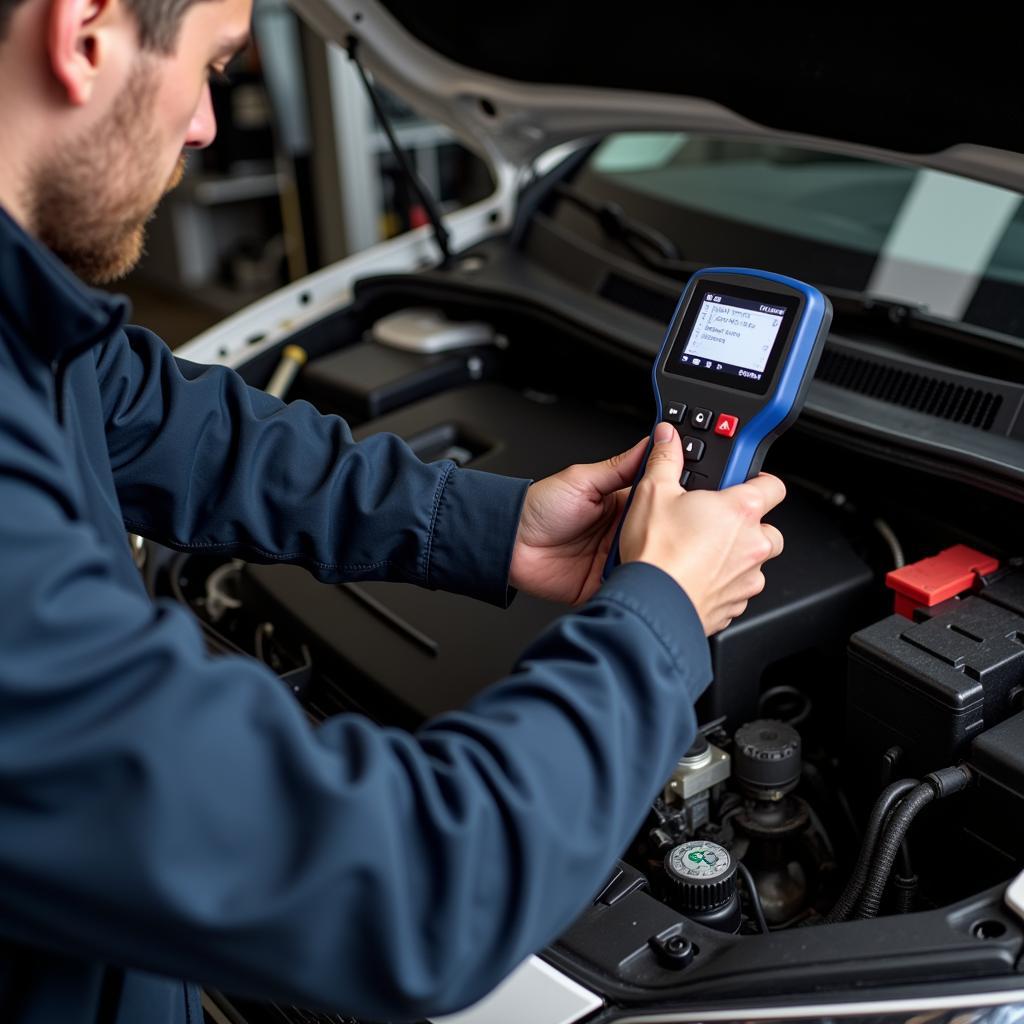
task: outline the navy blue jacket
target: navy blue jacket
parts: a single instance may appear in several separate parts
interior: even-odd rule
[[[557,936],[601,883],[694,731],[693,701],[711,677],[706,643],[693,607],[669,577],[647,564],[621,566],[592,601],[541,634],[510,672],[459,712],[442,715],[412,735],[345,714],[314,728],[270,671],[251,659],[207,657],[198,627],[182,607],[148,598],[131,559],[126,528],[177,549],[304,565],[321,580],[402,580],[506,604],[508,564],[526,482],[418,461],[398,438],[383,435],[355,444],[345,423],[299,401],[287,406],[248,386],[232,371],[177,361],[152,333],[123,326],[125,302],[86,288],[0,211],[0,1020],[8,1024],[199,1024],[197,983],[248,996],[338,1009],[375,1018],[410,1018],[457,1009],[481,997],[522,959]]]

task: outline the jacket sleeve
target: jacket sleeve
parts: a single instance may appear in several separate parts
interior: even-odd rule
[[[199,982],[252,997],[339,1008],[358,1016],[411,1018],[454,1010],[480,998],[527,955],[551,941],[577,914],[625,847],[694,730],[693,702],[710,678],[707,648],[695,610],[671,579],[647,564],[621,566],[590,604],[556,622],[526,652],[512,671],[460,711],[434,719],[413,735],[344,714],[314,728],[271,673],[247,658],[209,659],[190,616],[117,581],[111,549],[72,511],[58,430],[45,413],[14,419],[0,409],[0,651],[0,939]]]
[[[527,482],[455,467],[452,463],[423,464],[397,436],[381,434],[356,444],[346,423],[340,417],[320,415],[308,402],[285,404],[244,383],[237,374],[223,367],[205,367],[176,359],[155,335],[141,328],[127,328],[98,351],[97,362],[111,463],[127,529],[177,549],[230,555],[258,562],[289,562],[305,566],[323,581],[398,580],[469,595],[504,606],[508,601],[508,568]]]

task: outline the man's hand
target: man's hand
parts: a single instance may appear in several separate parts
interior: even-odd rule
[[[589,599],[600,586],[603,568],[633,480],[641,465],[648,441],[646,437],[630,450],[601,463],[572,466],[555,475],[536,482],[527,491],[511,562],[510,584],[542,598],[569,604],[579,604]]]
[[[725,627],[745,610],[748,600],[762,591],[765,581],[761,569],[764,562],[779,555],[783,547],[782,535],[775,527],[761,522],[762,517],[785,498],[785,486],[774,476],[763,474],[745,483],[719,491],[684,492],[679,483],[684,459],[678,433],[670,424],[659,424],[643,479],[638,484],[620,539],[621,561],[645,561],[660,568],[676,580],[692,601],[709,636]]]

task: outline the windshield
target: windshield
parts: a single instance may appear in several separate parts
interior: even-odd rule
[[[611,136],[596,148],[573,180],[574,189],[596,202],[612,201],[621,205],[627,214],[658,229],[676,244],[683,259],[700,263],[756,267],[805,279],[819,286],[846,289],[922,307],[935,316],[1024,338],[1024,208],[1019,193],[943,173],[800,148],[684,133],[630,133]],[[596,226],[564,203],[558,215],[573,219],[574,226],[593,236]]]

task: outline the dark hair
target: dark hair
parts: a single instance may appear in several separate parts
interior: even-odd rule
[[[134,13],[138,23],[140,42],[144,48],[165,53],[171,53],[176,45],[182,18],[186,10],[199,0],[123,0],[126,8]],[[0,0],[0,42],[4,37],[13,11],[24,0]]]

